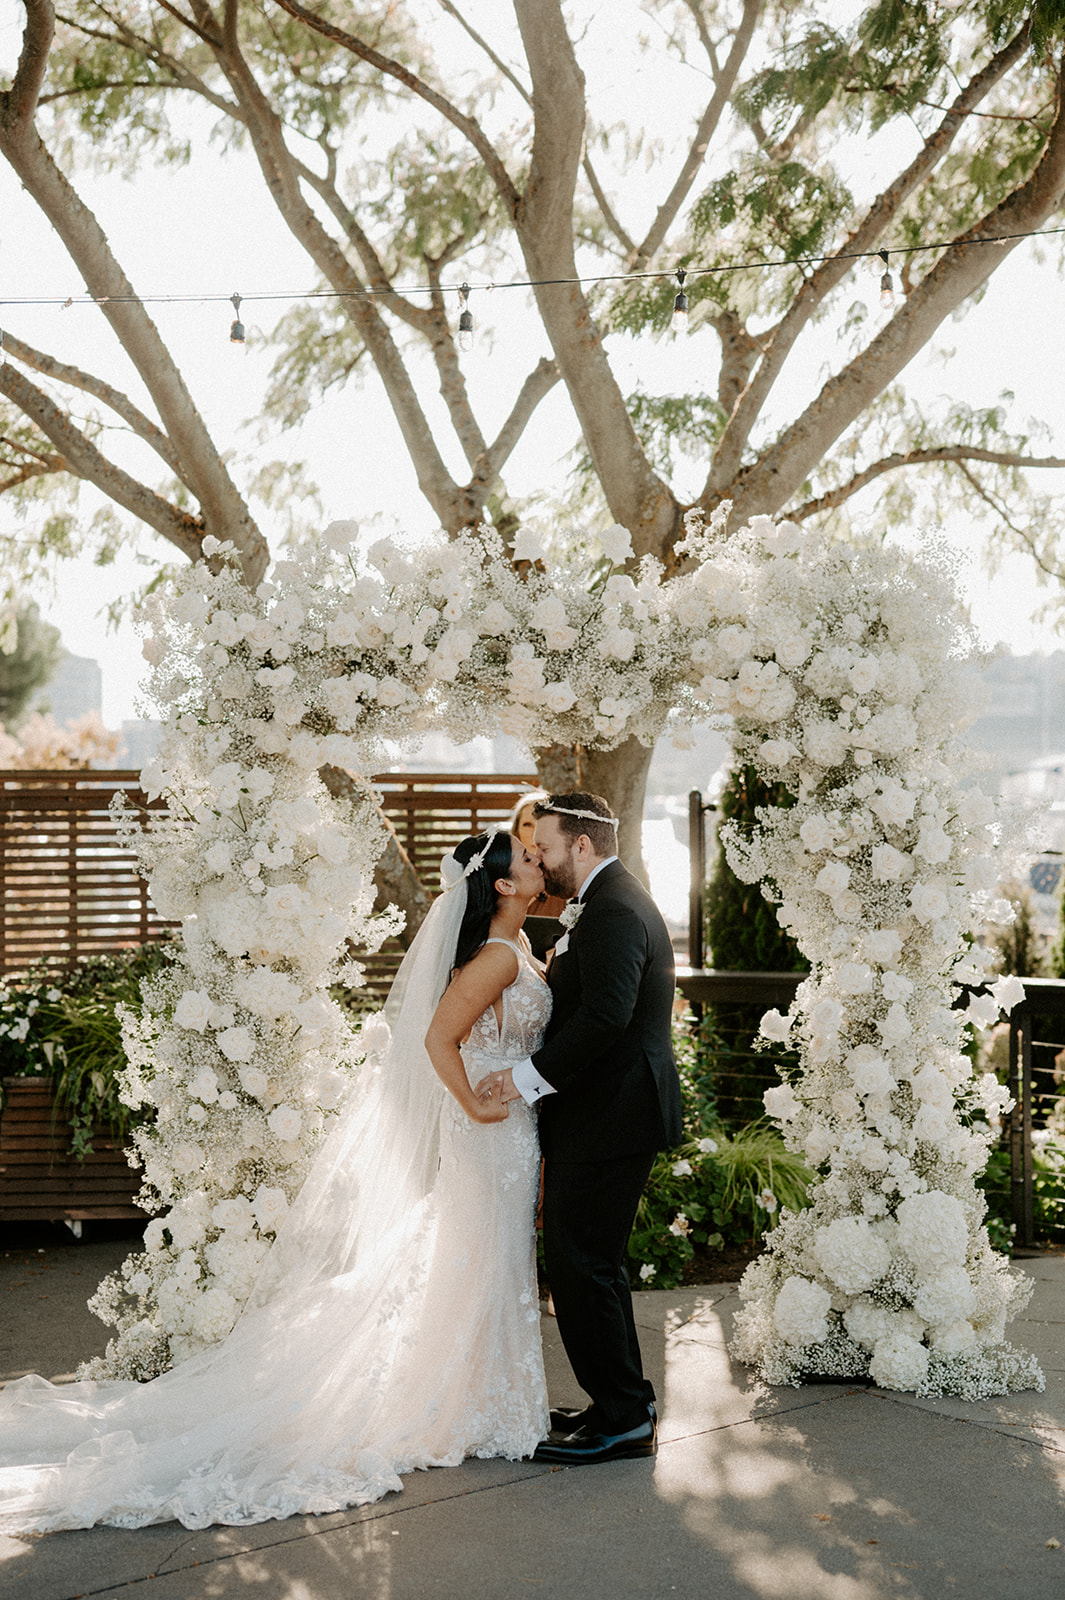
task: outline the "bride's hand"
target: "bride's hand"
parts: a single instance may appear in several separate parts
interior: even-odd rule
[[[495,1077],[488,1077],[480,1083],[474,1093],[474,1108],[468,1111],[471,1119],[480,1124],[490,1124],[507,1120],[509,1107],[502,1099],[502,1081]]]

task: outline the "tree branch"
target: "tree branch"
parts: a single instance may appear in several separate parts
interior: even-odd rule
[[[485,480],[489,485],[498,477],[539,403],[561,378],[557,362],[542,356],[537,366],[526,377],[510,412],[493,443],[487,449],[485,461]]]
[[[44,147],[32,119],[32,102],[13,91],[0,95],[0,151],[57,232],[152,397],[164,429],[181,464],[181,477],[198,499],[207,529],[220,538],[232,540],[238,549],[245,579],[253,586],[260,580],[268,559],[266,544],[224,465],[172,357],[145,308],[118,263],[99,224]],[[27,23],[25,38],[51,38],[51,0],[25,0]]]
[[[112,410],[140,437],[145,440],[186,486],[179,459],[165,433],[125,396],[106,382],[35,349],[5,330],[2,337],[3,349],[18,361],[40,373],[91,395]]]
[[[826,383],[815,400],[750,467],[739,473],[731,489],[735,516],[740,522],[759,512],[772,512],[784,506],[819,460],[928,341],[940,324],[993,274],[1024,236],[1040,228],[1065,198],[1065,64],[1059,71],[1054,125],[1039,160],[1029,178],[951,245],[864,352]]]
[[[613,516],[631,532],[635,554],[664,554],[679,525],[679,507],[669,487],[652,471],[605,353],[589,304],[577,279],[573,223],[574,186],[580,163],[586,120],[584,82],[562,14],[560,0],[515,0],[515,10],[533,83],[534,131],[528,183],[515,217],[517,233],[544,325]]]
[[[875,200],[857,228],[849,235],[835,256],[815,269],[801,286],[786,314],[766,335],[763,356],[729,420],[714,458],[701,501],[706,506],[729,494],[740,468],[749,437],[788,355],[817,308],[853,267],[853,260],[842,258],[872,249],[906,199],[944,157],[963,126],[966,117],[1025,52],[1029,35],[1028,22],[959,93],[951,108],[902,174]]]
[[[286,143],[281,118],[270,105],[237,41],[218,48],[216,60],[243,110],[245,125],[269,192],[291,233],[311,257],[328,283],[343,299],[344,308],[359,332],[380,376],[416,471],[420,488],[444,526],[453,532],[478,520],[483,510],[451,477],[434,439],[403,359],[386,323],[338,241],[331,236],[302,193],[300,171]],[[199,14],[206,11],[206,0],[192,0]]]
[[[486,453],[486,442],[469,400],[468,389],[447,317],[440,277],[442,258],[426,260],[430,286],[431,304],[430,321],[427,333],[437,370],[440,391],[468,464],[473,470]]]
[[[983,500],[996,514],[1013,534],[1024,543],[1036,565],[1049,576],[1061,576],[1043,562],[1030,535],[1013,523],[1006,511],[993,495],[968,468],[962,465],[960,471],[979,498]]]
[[[341,46],[398,82],[434,108],[466,137],[481,158],[512,216],[520,197],[498,153],[476,120],[464,114],[441,94],[400,63],[386,56],[347,31],[338,27],[294,0],[274,0],[278,5],[290,15],[324,37]]]
[[[26,0],[26,20],[21,51],[11,89],[0,97],[0,119],[17,123],[30,123],[34,117],[47,65],[55,28],[55,12],[50,0]]]
[[[707,150],[727,107],[739,72],[751,44],[761,7],[761,0],[744,0],[743,11],[725,65],[715,76],[714,92],[700,120],[679,174],[642,242],[626,263],[626,271],[640,270],[654,258],[705,161]]]
[[[64,459],[66,468],[76,476],[95,485],[108,497],[164,536],[192,561],[200,558],[205,527],[203,519],[181,511],[108,460],[52,401],[7,361],[0,364],[0,390],[44,433]]]
[[[1065,469],[1065,458],[1051,457],[1041,458],[1027,457],[1018,452],[996,451],[974,446],[953,445],[896,452],[870,465],[842,484],[788,512],[789,519],[799,522],[819,513],[833,509],[844,503],[868,484],[885,473],[901,468],[943,462],[981,461],[1001,466],[1037,469]]]
[[[624,228],[611,205],[588,156],[586,150],[582,162],[582,168],[587,178],[594,197],[606,224],[626,254],[626,258],[630,259],[639,253],[639,247]]]
[[[437,0],[441,8],[459,24],[470,39],[485,53],[496,68],[511,84],[528,105],[532,105],[532,97],[530,92],[513,71],[494,50],[482,36],[475,30],[461,11],[451,0]]]

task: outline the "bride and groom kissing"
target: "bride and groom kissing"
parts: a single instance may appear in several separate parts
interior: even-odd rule
[[[625,1263],[627,1240],[655,1154],[681,1137],[680,1090],[669,1037],[675,974],[669,934],[648,892],[616,857],[616,822],[602,797],[574,791],[538,801],[534,845],[497,831],[466,839],[441,865],[444,887],[407,953],[385,1010],[391,1039],[337,1119],[279,1233],[246,1306],[227,1339],[145,1384],[121,1381],[53,1386],[36,1376],[17,1381],[0,1394],[0,1529],[45,1531],[104,1522],[130,1527],[177,1518],[188,1527],[251,1522],[363,1504],[400,1487],[405,1471],[492,1455],[576,1465],[655,1455],[658,1430],[653,1389],[643,1372]],[[540,1342],[534,1223],[542,1155],[543,1254],[564,1349],[589,1404],[581,1411],[549,1410]],[[545,977],[522,932],[527,906],[544,888],[571,901]]]

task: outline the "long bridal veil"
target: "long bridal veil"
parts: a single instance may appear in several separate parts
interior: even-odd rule
[[[405,958],[386,1009],[392,1041],[363,1075],[284,1223],[246,1308],[226,1340],[148,1383],[85,1382],[55,1387],[39,1377],[22,1378],[0,1394],[0,1527],[13,1531],[84,1527],[100,1521],[130,1527],[176,1518],[190,1527],[246,1523],[363,1503],[401,1486],[399,1473],[418,1467],[454,1463],[471,1454],[523,1454],[532,1450],[543,1420],[542,1367],[523,1410],[507,1412],[515,1362],[529,1371],[540,1357],[530,1355],[528,1307],[522,1310],[524,1344],[517,1346],[497,1320],[519,1291],[492,1275],[495,1261],[516,1257],[476,1182],[477,1163],[440,1159],[446,1096],[423,1047],[430,1018],[447,983],[466,897],[464,882],[437,898]],[[499,1404],[482,1405],[485,1381]]]

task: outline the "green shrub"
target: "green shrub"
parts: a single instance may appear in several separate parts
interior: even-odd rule
[[[799,1157],[787,1151],[779,1134],[762,1118],[730,1130],[718,1115],[715,1080],[720,1063],[720,1043],[713,1017],[708,1015],[693,1029],[690,1015],[674,1029],[674,1046],[680,1075],[685,1136],[681,1146],[657,1157],[640,1205],[629,1244],[629,1272],[635,1286],[675,1288],[698,1245],[706,1250],[753,1244],[772,1223],[778,1205],[801,1209],[812,1176]]]
[[[88,957],[67,969],[40,967],[10,978],[0,990],[0,1077],[43,1076],[53,1079],[56,1112],[66,1112],[71,1123],[71,1151],[79,1160],[92,1151],[92,1126],[103,1121],[116,1138],[126,1138],[138,1116],[118,1100],[117,1075],[124,1063],[117,1006],[140,1007],[140,982],[160,969],[167,959],[165,941],[156,941],[133,950]]]
[[[1034,1130],[1032,1138],[1033,1211],[1034,1232],[1038,1239],[1059,1242],[1065,1238],[1065,1145],[1060,1136],[1045,1130]],[[986,1223],[992,1244],[998,1249],[1009,1250],[1013,1241],[1014,1229],[1011,1206],[1012,1185],[1009,1147],[1001,1146],[991,1151],[987,1167],[977,1181],[985,1196],[988,1208]]]

